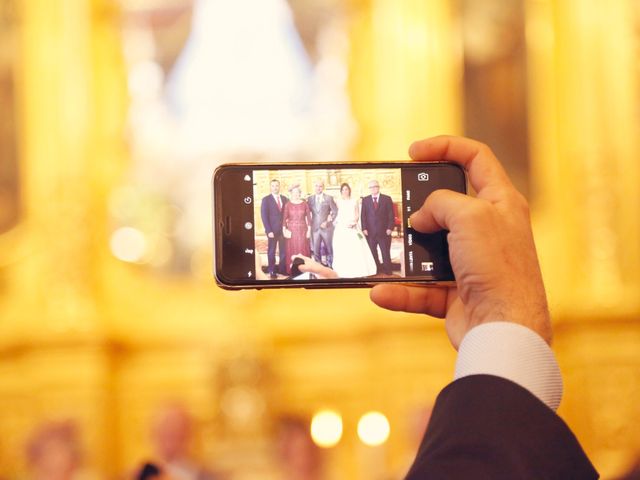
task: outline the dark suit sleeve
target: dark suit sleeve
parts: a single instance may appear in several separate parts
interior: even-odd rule
[[[489,375],[474,375],[457,380],[446,387],[439,395],[433,410],[430,422],[416,458],[407,476],[406,480],[453,479],[497,480],[540,479],[597,479],[598,475],[571,431],[559,416],[526,389],[506,379]]]
[[[289,218],[289,212],[291,207],[290,207],[289,203],[285,203],[283,209],[283,217],[282,222],[283,228],[289,228],[288,222]]]
[[[261,207],[261,217],[265,230],[265,231],[268,234],[274,231],[270,223],[268,207],[269,196],[262,198]]]
[[[395,219],[393,211],[393,200],[388,196],[385,197],[389,200],[385,203],[387,203],[387,209],[386,216],[387,224],[386,229],[389,230],[393,230],[393,229],[395,225]]]
[[[369,197],[365,197],[362,201],[361,212],[360,216],[361,226],[362,230],[368,230],[369,218],[369,216],[367,200]]]

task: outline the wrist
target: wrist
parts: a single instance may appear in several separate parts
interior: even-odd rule
[[[513,295],[509,296],[505,294],[491,301],[486,301],[476,304],[470,301],[465,309],[471,313],[467,329],[467,333],[475,327],[493,322],[508,322],[524,327],[532,331],[542,338],[550,346],[552,339],[552,332],[550,314],[545,296],[536,295],[534,300],[526,301],[526,294]]]
[[[502,321],[484,323],[469,330],[461,342],[455,369],[455,380],[466,376],[483,374],[501,377],[511,381],[525,388],[555,411],[558,407],[562,396],[562,380],[559,368],[553,352],[543,338],[534,331],[520,324]]]

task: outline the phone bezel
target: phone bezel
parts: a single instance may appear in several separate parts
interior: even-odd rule
[[[303,280],[296,281],[286,280],[259,280],[253,279],[246,283],[237,283],[226,280],[222,274],[222,268],[218,269],[223,263],[221,257],[224,248],[216,248],[221,244],[224,233],[224,222],[219,226],[215,219],[225,217],[217,214],[216,208],[221,208],[216,200],[216,182],[222,171],[230,168],[249,169],[299,170],[318,168],[396,168],[425,166],[432,167],[444,166],[454,167],[461,173],[463,180],[463,193],[468,194],[468,182],[466,171],[457,163],[445,161],[423,163],[408,161],[353,161],[348,163],[332,162],[307,162],[303,163],[287,162],[264,162],[260,163],[252,162],[241,162],[227,163],[216,167],[211,178],[212,204],[212,229],[213,253],[212,272],[217,285],[226,290],[233,290],[273,288],[307,288],[311,289],[334,288],[368,288],[381,283],[392,283],[408,285],[443,287],[451,287],[456,285],[455,280],[418,279],[417,277],[380,278],[374,280],[369,277],[353,279],[348,278]]]

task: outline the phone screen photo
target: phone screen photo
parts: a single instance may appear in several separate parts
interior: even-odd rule
[[[466,178],[462,168],[452,163],[371,162],[340,164],[240,164],[219,166],[213,176],[213,205],[214,275],[218,284],[227,289],[299,286],[316,287],[358,287],[383,282],[421,282],[448,284],[455,280],[448,257],[448,248],[445,231],[423,234],[412,229],[408,221],[409,216],[420,207],[432,191],[445,188],[466,194]],[[310,258],[333,270],[337,278],[326,279],[298,271],[297,254]]]

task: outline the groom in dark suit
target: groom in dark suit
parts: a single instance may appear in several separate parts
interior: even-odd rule
[[[371,194],[363,198],[362,207],[361,220],[363,232],[366,238],[378,268],[378,273],[392,274],[392,269],[390,253],[391,243],[391,233],[394,226],[394,222],[393,203],[391,197],[380,193],[380,188],[377,180],[373,180],[369,182],[369,187]],[[377,250],[379,245],[382,255],[382,265],[380,262]]]
[[[285,249],[285,240],[283,234],[283,214],[284,206],[288,201],[287,197],[279,194],[280,187],[280,183],[276,178],[270,181],[270,189],[271,193],[263,198],[261,204],[261,217],[268,239],[268,267],[270,278],[277,279],[277,273],[286,274]],[[278,249],[279,261],[277,271],[275,266],[276,248]]]

